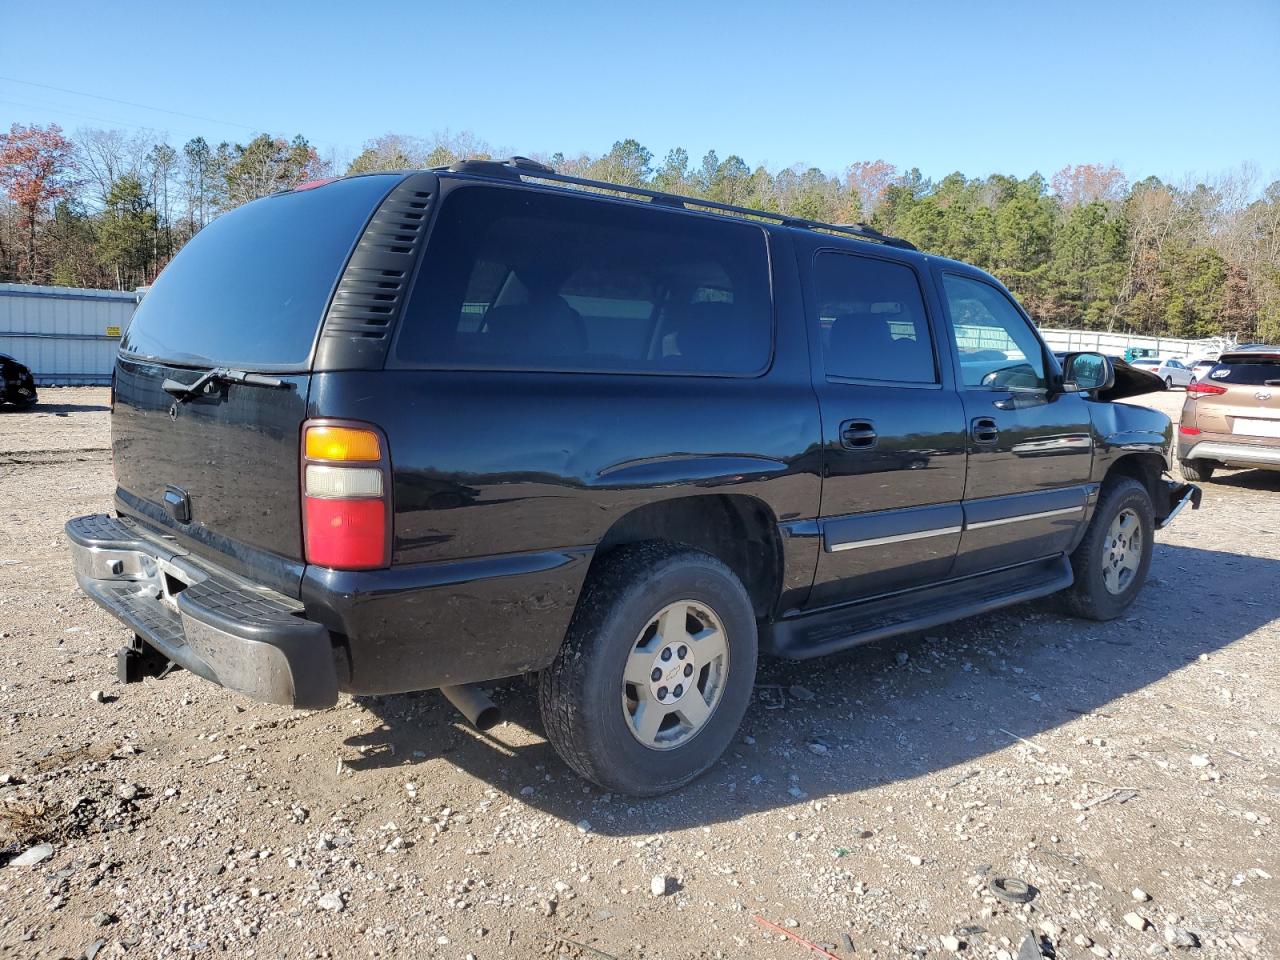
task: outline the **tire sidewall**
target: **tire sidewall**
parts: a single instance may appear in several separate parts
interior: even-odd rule
[[[1211,477],[1217,465],[1211,461],[1205,460],[1184,460],[1179,462],[1179,472],[1184,479],[1193,482],[1207,482]]]
[[[1083,584],[1098,615],[1104,619],[1115,618],[1128,608],[1146,581],[1154,551],[1154,518],[1151,500],[1145,488],[1135,481],[1122,483],[1110,496],[1105,497],[1092,521],[1098,525],[1089,545],[1091,556],[1086,572],[1087,582]],[[1107,533],[1116,516],[1126,508],[1133,509],[1138,518],[1143,538],[1143,553],[1137,572],[1127,587],[1119,595],[1108,591],[1103,576],[1108,546]]]
[[[750,601],[737,578],[720,562],[702,553],[683,551],[669,555],[620,591],[607,612],[596,624],[580,624],[592,635],[579,638],[592,653],[585,665],[581,721],[590,753],[607,759],[614,772],[615,787],[636,794],[664,792],[688,782],[708,768],[731,743],[747,707],[754,684],[757,654],[757,629]],[[623,674],[626,661],[642,631],[667,604],[688,599],[710,607],[726,631],[730,666],[723,692],[707,724],[685,743],[667,750],[655,750],[642,745],[632,733],[623,711]]]

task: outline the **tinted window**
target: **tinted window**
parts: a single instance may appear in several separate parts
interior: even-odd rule
[[[816,259],[814,276],[826,372],[830,376],[913,383],[937,383],[936,365],[922,296],[915,272],[905,265],[838,253],[820,253]]]
[[[958,348],[962,383],[969,387],[1008,388],[1043,388],[1047,386],[1042,345],[1036,333],[1005,295],[995,287],[982,281],[948,274],[944,276],[944,287]]]
[[[244,366],[305,364],[332,291],[357,237],[378,204],[400,177],[367,175],[308,190],[268,197],[223,214],[194,236],[163,271],[144,298],[121,343],[122,351],[148,357],[197,363],[210,361]]]
[[[1280,359],[1261,358],[1245,360],[1231,360],[1220,363],[1209,372],[1209,379],[1218,382],[1254,386],[1280,384]]]
[[[581,198],[499,188],[461,187],[448,196],[439,215],[396,347],[401,363],[497,369],[539,369],[752,374],[768,364],[772,343],[772,317],[765,238],[759,228]]]

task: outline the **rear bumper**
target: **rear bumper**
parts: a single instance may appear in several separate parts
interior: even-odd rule
[[[88,595],[167,658],[202,677],[257,699],[314,710],[337,702],[338,679],[330,633],[322,624],[302,619],[302,604],[278,593],[249,583],[192,557],[179,547],[144,535],[136,525],[102,514],[73,519],[65,525],[78,582]]]
[[[1179,443],[1178,458],[1182,460],[1191,460],[1202,459],[1258,468],[1280,469],[1280,444],[1270,445],[1239,443],[1211,440],[1204,440],[1196,442],[1187,442],[1180,438]]]

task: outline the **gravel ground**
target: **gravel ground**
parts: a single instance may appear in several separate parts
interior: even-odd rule
[[[809,664],[765,663],[739,741],[706,777],[677,795],[641,802],[599,793],[566,771],[541,736],[531,689],[516,681],[494,691],[509,720],[486,736],[467,729],[437,693],[342,700],[335,709],[307,714],[252,702],[181,673],[125,688],[115,684],[113,656],[124,630],[77,591],[60,531],[66,517],[109,509],[111,486],[105,389],[47,389],[34,413],[0,413],[0,860],[0,957],[173,956],[527,958],[802,958],[816,954],[753,921],[756,914],[843,957],[1018,957],[1031,930],[1048,956],[1280,957],[1280,843],[1280,473],[1226,472],[1206,486],[1204,506],[1161,533],[1149,583],[1127,617],[1105,625],[1066,618],[1050,603],[1032,604]],[[1025,906],[996,897],[997,876],[1023,879],[1036,895]],[[1176,411],[1181,393],[1154,398]]]

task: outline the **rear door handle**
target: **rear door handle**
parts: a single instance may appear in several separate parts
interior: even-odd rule
[[[845,421],[841,424],[841,445],[846,449],[865,449],[874,447],[878,438],[872,420],[856,419]]]
[[[976,417],[971,422],[971,435],[974,442],[985,444],[995,443],[998,438],[999,432],[995,419],[988,417]]]

